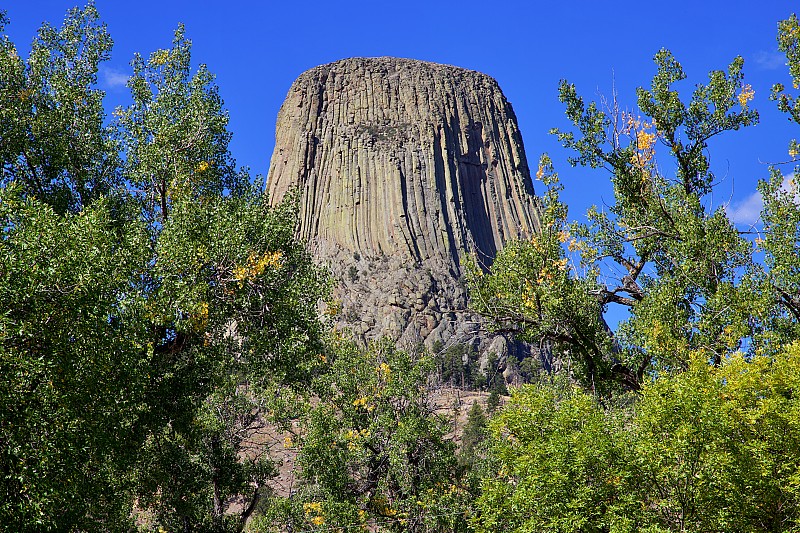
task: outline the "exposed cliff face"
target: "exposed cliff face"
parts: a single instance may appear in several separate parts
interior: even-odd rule
[[[292,86],[277,118],[276,139],[267,185],[270,202],[277,203],[293,187],[300,189],[301,235],[341,279],[342,321],[367,338],[388,335],[400,341],[447,341],[454,335],[469,337],[474,318],[457,312],[466,308],[466,294],[460,283],[463,254],[473,254],[487,265],[507,240],[528,237],[539,229],[538,211],[522,141],[513,111],[495,81],[484,74],[450,66],[397,58],[352,58],[314,68],[301,75]]]

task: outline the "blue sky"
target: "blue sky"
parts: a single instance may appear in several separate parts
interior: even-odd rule
[[[352,56],[399,56],[451,64],[487,73],[496,78],[517,113],[531,167],[535,167],[540,152],[551,154],[565,186],[563,198],[569,205],[571,218],[581,218],[587,206],[611,201],[608,176],[599,170],[571,169],[566,162],[567,154],[547,132],[554,127],[569,127],[557,96],[557,84],[563,77],[576,84],[586,99],[609,94],[615,86],[623,106],[635,112],[635,87],[648,84],[655,71],[651,58],[658,49],[668,47],[687,70],[686,93],[690,93],[694,84],[705,81],[710,70],[725,68],[736,55],[744,56],[746,81],[757,91],[753,104],[761,113],[761,124],[713,141],[710,148],[712,166],[720,180],[711,202],[738,207],[742,221],[752,217],[759,204],[753,196],[757,180],[768,177],[768,163],[786,161],[788,140],[800,136],[800,126],[790,124],[768,99],[771,84],[789,78],[776,45],[777,21],[800,9],[800,2],[773,0],[757,2],[730,1],[614,2],[576,1],[549,2],[488,0],[373,2],[267,1],[136,1],[96,0],[96,4],[115,42],[113,57],[102,67],[100,86],[107,91],[107,109],[126,103],[125,81],[134,52],[148,53],[169,46],[175,26],[182,21],[193,44],[193,60],[207,64],[215,75],[229,114],[234,137],[231,148],[240,165],[249,166],[254,173],[267,174],[272,149],[276,114],[293,80],[302,72],[317,65]],[[3,4],[12,22],[6,31],[25,55],[37,28],[46,20],[59,26],[68,8],[80,3],[73,0],[12,0]]]

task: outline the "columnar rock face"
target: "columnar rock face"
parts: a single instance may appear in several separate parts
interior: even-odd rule
[[[450,66],[397,58],[352,58],[317,67],[302,74],[292,86],[278,116],[275,147],[267,183],[269,200],[277,204],[293,187],[298,190],[301,211],[300,234],[340,278],[341,322],[366,339],[386,335],[402,342],[486,342],[476,331],[475,318],[464,312],[467,296],[459,279],[463,272],[463,258],[469,254],[488,265],[507,240],[528,237],[539,230],[538,208],[520,134],[512,108],[493,79],[480,73]]]

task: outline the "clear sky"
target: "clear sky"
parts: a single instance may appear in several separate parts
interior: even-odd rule
[[[230,116],[230,129],[235,134],[231,148],[239,164],[249,166],[254,173],[267,174],[272,149],[276,114],[293,80],[302,72],[317,65],[352,56],[398,56],[451,64],[487,73],[497,80],[516,111],[532,169],[541,152],[550,152],[566,188],[562,198],[569,204],[571,218],[581,218],[587,206],[610,201],[608,178],[601,170],[571,169],[566,162],[567,154],[547,132],[554,127],[569,127],[556,91],[562,77],[576,84],[586,99],[609,94],[615,85],[622,105],[635,112],[635,87],[648,84],[655,71],[651,56],[662,47],[670,48],[689,76],[683,86],[689,94],[694,84],[706,81],[709,70],[725,68],[737,54],[745,58],[745,76],[756,92],[753,104],[761,113],[761,124],[711,142],[712,166],[720,182],[712,202],[753,207],[756,181],[769,175],[766,163],[786,160],[788,140],[800,136],[800,126],[790,124],[768,99],[771,84],[788,80],[784,59],[776,49],[777,22],[800,9],[800,2],[778,0],[610,1],[551,1],[457,0],[354,1],[280,0],[209,2],[198,0],[141,0],[137,1],[99,0],[95,2],[115,42],[112,59],[101,68],[100,86],[107,91],[107,109],[127,103],[124,82],[134,51],[146,55],[159,48],[168,48],[176,25],[182,21],[193,44],[193,60],[207,64],[215,75]],[[12,20],[7,32],[25,56],[34,33],[44,20],[59,26],[68,8],[84,4],[75,0],[12,0],[1,6]],[[747,209],[738,210],[741,220],[748,219]]]

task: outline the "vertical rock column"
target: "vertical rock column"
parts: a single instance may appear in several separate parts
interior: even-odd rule
[[[367,339],[387,335],[402,342],[487,342],[474,334],[476,317],[464,312],[467,296],[460,282],[463,255],[473,255],[488,266],[507,240],[526,238],[539,231],[539,213],[516,117],[495,80],[484,74],[450,66],[397,58],[352,58],[317,67],[302,74],[293,84],[278,115],[275,150],[272,157],[267,186],[270,203],[277,203],[294,187],[300,195],[300,233],[321,261],[328,264],[340,280],[339,294],[344,308],[339,322]]]

